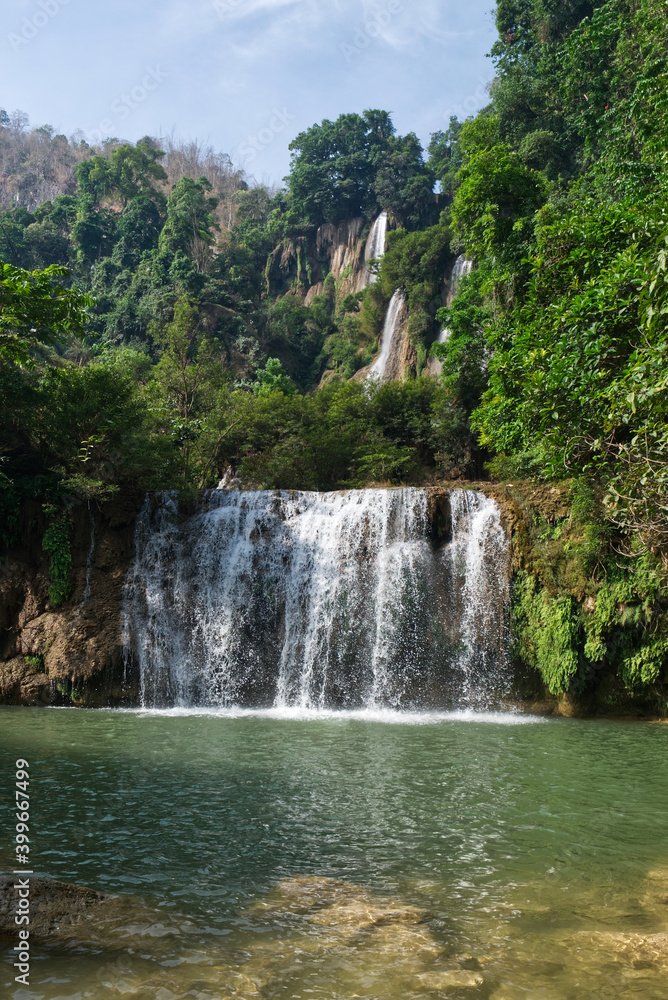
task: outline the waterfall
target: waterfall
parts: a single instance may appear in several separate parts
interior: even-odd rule
[[[382,258],[385,252],[388,216],[387,218],[387,212],[383,211],[374,222],[371,229],[366,243],[365,252],[365,265],[361,281],[358,290],[363,290],[367,285],[375,283],[378,277],[370,271],[369,264],[372,260]]]
[[[397,355],[400,344],[397,334],[400,332],[406,300],[402,291],[398,289],[390,302],[385,318],[380,353],[370,367],[366,378],[380,381],[389,376],[387,372],[388,361]],[[374,222],[368,237],[365,250],[365,265],[359,290],[363,289],[377,280],[377,276],[369,270],[369,261],[382,258],[385,252],[387,228],[387,212],[383,211]],[[389,377],[397,377],[401,374],[391,373]]]
[[[504,610],[510,604],[509,544],[501,521],[499,508],[493,500],[473,491],[457,491],[451,493],[452,540],[449,547],[453,582],[451,589],[460,601],[461,642],[457,665],[461,675],[463,700],[471,705],[484,696],[485,683],[500,688],[508,668],[506,633],[507,624]],[[497,613],[490,612],[496,605]]]
[[[451,532],[441,544],[434,540],[427,491],[416,489],[375,489],[332,493],[210,491],[190,516],[181,518],[174,495],[147,498],[136,525],[134,562],[125,583],[123,616],[127,659],[138,665],[143,706],[241,706],[314,709],[452,706],[479,705],[502,692],[505,684],[505,619],[508,596],[507,544],[495,502],[474,493],[451,493]]]
[[[381,380],[385,378],[388,362],[396,352],[406,300],[402,291],[397,289],[390,302],[385,319],[380,353],[369,369],[367,378]]]
[[[461,254],[456,260],[453,266],[450,279],[448,296],[449,304],[453,301],[457,294],[462,278],[469,275],[473,267],[473,262],[466,258],[465,254]]]
[[[450,306],[456,297],[462,278],[470,274],[474,263],[463,254],[456,259],[453,265],[448,284],[447,306]],[[442,361],[436,358],[429,359],[428,369],[429,373],[440,377],[443,367]],[[436,343],[443,344],[448,341],[452,331],[446,327],[439,333]]]

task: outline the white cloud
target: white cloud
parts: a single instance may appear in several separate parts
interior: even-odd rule
[[[364,33],[371,24],[372,38],[398,51],[406,51],[426,41],[444,43],[471,35],[470,21],[454,3],[445,4],[440,0],[200,0],[194,5],[191,0],[172,0],[161,12],[159,29],[164,41],[180,45],[187,39],[194,40],[202,36],[218,40],[223,47],[232,46],[236,56],[257,60],[271,51],[322,48],[324,39],[334,47],[340,42],[347,42],[360,30]]]
[[[452,22],[446,15],[443,4],[432,0],[401,0],[401,7],[394,12],[386,0],[362,0],[363,16],[363,24],[378,25],[381,29],[380,38],[394,49],[401,50],[412,48],[418,43],[426,39],[434,41],[445,42],[462,36],[462,32],[453,27],[448,27]]]

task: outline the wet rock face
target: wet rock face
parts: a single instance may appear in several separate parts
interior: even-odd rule
[[[337,224],[325,224],[319,228],[316,238],[316,247],[319,258],[326,262],[335,279],[339,279],[343,271],[347,269],[360,269],[363,265],[363,256],[364,246],[359,237],[365,221],[361,218],[356,218]]]
[[[21,543],[0,566],[0,621],[2,625],[0,656],[0,703],[32,705],[74,705],[82,707],[135,704],[139,701],[139,664],[134,664],[123,644],[123,589],[135,550],[135,523],[144,497],[134,497],[116,501],[93,513],[92,526],[87,508],[74,509],[72,595],[57,609],[49,607],[49,565],[40,545],[45,525],[34,525],[28,516]],[[276,640],[284,631],[283,611],[269,593],[266,601],[256,586],[252,593],[253,608],[236,619],[234,641],[243,646],[250,666],[244,679],[235,678],[237,702],[254,705],[272,704],[276,694]],[[448,644],[435,647],[428,627],[418,633],[420,656],[416,658],[414,633],[393,640],[394,658],[411,665],[418,658],[424,669],[405,672],[403,701],[430,705],[452,700],[451,692],[437,690],[436,678],[448,675],[447,666],[455,654]],[[343,707],[356,706],[369,679],[359,673],[367,659],[357,649],[362,637],[376,632],[367,625],[335,631],[333,637],[347,654],[339,661],[352,664],[331,677],[330,703]],[[424,539],[426,530],[437,559],[452,539],[452,520],[447,488],[429,491],[429,511],[418,535]],[[268,574],[260,559],[256,577],[261,582]],[[368,611],[365,605],[354,611],[358,618]],[[369,575],[374,568],[370,565],[359,573]],[[417,602],[415,606],[424,610],[429,602]],[[374,579],[368,580],[368,590],[374,592]],[[248,650],[258,653],[250,663]],[[450,636],[448,622],[443,626]]]
[[[54,610],[49,604],[49,559],[40,547],[46,524],[41,522],[41,509],[26,507],[17,543],[0,564],[0,703],[33,705],[72,704],[94,707],[136,699],[137,681],[125,670],[121,632],[121,589],[133,551],[134,525],[142,497],[124,496],[90,512],[84,505],[73,508],[71,595],[65,603]]]
[[[427,507],[428,511],[428,536],[434,548],[438,551],[452,541],[452,512],[450,500],[450,491],[446,489],[441,490],[433,489],[428,491]]]
[[[417,374],[417,352],[409,332],[409,314],[408,303],[404,301],[397,320],[390,352],[384,372],[384,379],[391,381],[402,381]]]

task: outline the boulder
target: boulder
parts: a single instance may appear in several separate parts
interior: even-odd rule
[[[43,877],[29,876],[30,895],[29,928],[31,940],[52,943],[74,943],[96,947],[124,947],[141,939],[143,949],[154,952],[166,950],[157,943],[163,938],[180,939],[194,932],[194,926],[190,921],[170,914],[169,923],[164,922],[166,915],[133,898],[107,895],[91,889]],[[17,895],[14,886],[19,875],[0,875],[0,937],[15,939],[17,930],[15,919]]]

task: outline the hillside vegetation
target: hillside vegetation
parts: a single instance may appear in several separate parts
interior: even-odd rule
[[[490,476],[529,496],[532,484],[553,484],[566,500],[567,514],[528,504],[516,583],[513,621],[516,655],[538,672],[554,694],[598,692],[608,709],[635,699],[665,712],[668,648],[668,7],[664,0],[500,0],[490,103],[477,116],[434,133],[426,152],[413,134],[398,136],[386,111],[372,110],[317,124],[294,139],[287,187],[276,192],[248,184],[224,155],[147,137],[134,145],[113,141],[96,150],[42,128],[30,131],[21,115],[0,115],[0,260],[4,261],[0,298],[0,515],[7,544],[24,497],[37,497],[48,506],[54,534],[66,539],[67,512],[74,501],[101,502],[122,487],[192,491],[214,486],[228,468],[248,487],[319,489]],[[350,294],[318,258],[318,229],[361,217],[361,240],[381,210],[389,212],[391,231],[377,282]],[[398,287],[407,295],[416,363],[415,377],[374,387],[354,377],[375,354],[387,302]],[[443,274],[461,252],[476,263],[451,306],[443,308]],[[430,350],[444,362],[440,380],[425,372]],[[443,325],[453,332],[445,345],[433,345]]]

